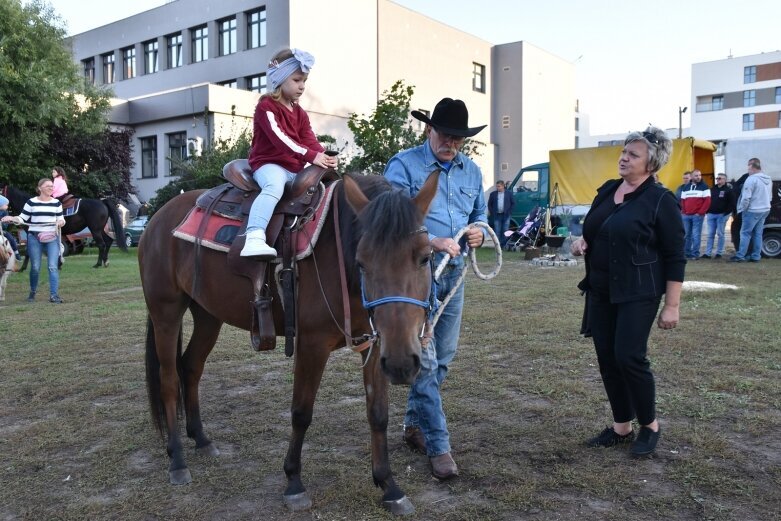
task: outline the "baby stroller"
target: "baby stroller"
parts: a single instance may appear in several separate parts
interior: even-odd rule
[[[544,218],[545,212],[540,210],[539,206],[535,206],[526,217],[523,224],[514,230],[508,230],[505,234],[508,238],[505,244],[506,251],[520,251],[530,246],[539,247],[544,243],[545,236],[542,229],[544,222]]]

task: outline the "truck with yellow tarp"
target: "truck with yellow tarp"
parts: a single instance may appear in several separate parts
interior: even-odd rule
[[[535,206],[543,209],[550,208],[553,214],[566,215],[568,219],[562,219],[573,235],[580,235],[581,231],[579,224],[596,194],[596,190],[607,180],[618,178],[618,163],[623,145],[562,150],[549,151],[549,162],[527,166],[518,173],[508,187],[513,194],[515,203],[512,217],[513,225],[520,225]],[[701,171],[705,182],[712,187],[714,183],[714,153],[717,147],[711,142],[689,138],[673,139],[673,149],[669,162],[658,174],[659,181],[673,192],[682,182],[682,173],[696,169]]]

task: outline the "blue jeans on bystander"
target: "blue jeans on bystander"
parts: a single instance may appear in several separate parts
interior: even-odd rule
[[[46,252],[47,258],[50,296],[58,296],[59,278],[58,263],[60,252],[60,241],[56,239],[47,243],[38,242],[37,233],[27,233],[27,255],[30,260],[30,292],[34,294],[37,290],[42,261],[43,252]]]
[[[730,214],[716,214],[708,213],[706,215],[707,229],[707,237],[705,255],[712,256],[715,237],[717,241],[717,245],[715,253],[719,255],[723,255],[725,246],[725,229],[726,223],[730,216]]]

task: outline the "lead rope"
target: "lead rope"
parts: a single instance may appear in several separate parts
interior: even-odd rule
[[[477,277],[482,280],[489,280],[497,276],[501,269],[502,263],[502,251],[500,242],[494,231],[487,223],[481,222],[476,222],[461,229],[452,240],[458,242],[470,227],[478,227],[486,230],[494,243],[494,248],[496,255],[496,263],[493,270],[487,274],[483,274],[478,268],[476,256],[476,249],[470,248],[468,253],[472,270]],[[457,291],[464,281],[468,266],[465,264],[456,283],[440,304],[431,321],[430,329],[433,329],[444,309]],[[438,281],[451,256],[446,253],[435,270],[434,275],[434,280]]]

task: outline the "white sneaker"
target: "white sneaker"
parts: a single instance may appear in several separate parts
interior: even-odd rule
[[[266,242],[265,230],[260,229],[247,233],[245,244],[240,254],[243,257],[259,257],[272,259],[277,257],[277,253],[275,249],[269,246]]]

